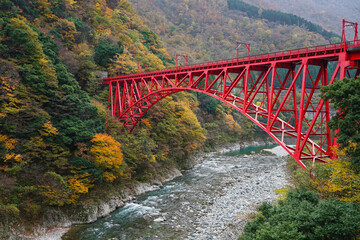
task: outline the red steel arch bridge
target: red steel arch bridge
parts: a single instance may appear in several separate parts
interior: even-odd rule
[[[109,108],[113,117],[118,118],[129,132],[133,130],[138,122],[150,108],[160,100],[172,94],[182,91],[195,91],[209,95],[227,104],[243,114],[271,136],[278,143],[304,168],[318,161],[325,162],[327,158],[332,157],[331,147],[335,144],[334,137],[327,124],[330,119],[329,101],[324,101],[319,97],[320,87],[332,84],[335,79],[342,79],[346,77],[357,77],[360,73],[360,42],[357,36],[357,23],[351,23],[343,21],[343,25],[352,24],[355,30],[355,38],[351,41],[346,41],[344,31],[341,43],[250,56],[234,59],[198,64],[121,76],[111,76],[103,80],[105,84],[109,85]]]

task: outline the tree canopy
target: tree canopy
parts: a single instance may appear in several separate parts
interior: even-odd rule
[[[248,223],[245,228],[243,235],[239,236],[239,240],[251,240],[255,239],[262,240],[286,240],[290,239],[299,240],[316,240],[320,239],[327,240],[341,240],[345,239],[352,240],[356,240],[360,232],[359,228],[360,222],[360,212],[358,206],[353,203],[345,203],[333,199],[321,200],[317,194],[313,192],[302,190],[292,190],[287,193],[287,197],[284,200],[280,200],[278,204],[273,206],[268,203],[264,203],[258,208],[259,212],[254,220]]]
[[[293,14],[285,13],[279,11],[268,9],[263,9],[244,2],[240,0],[227,0],[229,9],[234,9],[246,12],[249,17],[262,18],[274,22],[279,22],[283,24],[291,25],[302,26],[306,27],[309,31],[323,35],[325,38],[329,39],[333,37],[337,37],[339,36],[331,32],[325,30],[320,26]]]
[[[323,95],[322,98],[331,102],[337,110],[336,114],[329,123],[330,127],[335,130],[339,130],[337,136],[337,141],[340,145],[341,148],[347,148],[347,152],[351,158],[352,167],[359,171],[360,171],[360,76],[356,78],[345,78],[341,81],[336,81],[330,85],[322,88]]]

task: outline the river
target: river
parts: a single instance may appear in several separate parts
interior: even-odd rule
[[[135,201],[127,204],[107,217],[90,224],[73,226],[69,232],[63,236],[63,240],[97,240],[101,239],[124,240],[147,239],[145,240],[161,239],[184,240],[182,239],[195,240],[236,239],[242,230],[248,215],[254,212],[255,206],[264,201],[273,201],[278,197],[274,190],[282,188],[288,184],[286,172],[286,153],[281,147],[267,146],[249,147],[237,151],[207,154],[195,167],[187,171],[180,177],[163,185],[161,189],[138,196]]]

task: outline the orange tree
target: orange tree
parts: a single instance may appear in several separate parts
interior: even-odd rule
[[[91,141],[92,142],[92,146],[90,150],[90,154],[92,155],[95,166],[99,169],[101,173],[104,180],[110,182],[123,175],[123,155],[121,151],[121,144],[115,140],[112,136],[105,134],[100,133],[95,135]]]

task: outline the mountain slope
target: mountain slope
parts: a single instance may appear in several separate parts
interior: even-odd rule
[[[131,1],[141,17],[150,27],[155,33],[156,31],[173,57],[176,53],[189,55],[190,59],[190,63],[194,63],[232,58],[236,57],[236,43],[237,41],[251,44],[251,54],[255,54],[311,46],[329,43],[322,36],[307,31],[299,27],[289,26],[267,21],[260,18],[249,18],[246,12],[234,10],[228,10],[227,0],[182,0],[178,1],[162,0],[152,0],[150,4],[145,0],[131,0]],[[239,55],[247,55],[247,50],[244,48],[239,48]]]
[[[200,105],[196,95],[189,93],[179,93],[173,97],[168,97],[156,104],[140,122],[132,134],[128,134],[118,120],[112,117],[106,109],[108,89],[101,83],[101,78],[112,70],[125,74],[174,66],[174,62],[155,33],[145,25],[127,0],[33,0],[0,0],[0,7],[0,239],[6,238],[11,230],[42,229],[34,224],[47,226],[45,214],[53,215],[53,211],[80,211],[111,193],[111,189],[121,189],[126,185],[149,181],[173,168],[188,168],[192,163],[190,158],[195,151],[204,147],[206,133],[210,140],[205,149],[213,149],[217,144],[229,141],[236,141],[253,131],[252,125],[241,127],[234,121],[241,119],[240,114],[208,97],[202,95]]]
[[[342,19],[355,22],[360,22],[360,12],[359,1],[347,0],[338,1],[336,0],[320,0],[316,1],[310,0],[304,0],[300,1],[294,0],[279,0],[275,1],[269,0],[243,0],[246,2],[253,5],[266,9],[271,9],[278,10],[284,12],[295,14],[308,20],[319,24],[325,28],[325,29],[333,31],[340,35],[341,35],[342,25]]]
[[[147,181],[168,168],[187,164],[182,161],[205,142],[204,130],[200,125],[194,113],[197,102],[195,96],[179,95],[175,101],[170,98],[157,106],[157,114],[141,122],[133,135],[127,134],[119,122],[110,116],[106,109],[108,90],[101,83],[98,73],[104,74],[112,67],[123,74],[143,71],[145,65],[151,70],[172,66],[173,62],[160,40],[139,18],[129,2],[125,0],[97,0],[83,1],[61,0],[0,0],[0,7],[0,239],[6,238],[9,232],[9,227],[28,224],[30,229],[45,220],[44,214],[55,209],[72,209],[73,205],[86,204],[97,198],[95,189],[102,193],[114,184],[119,187],[137,181]],[[172,128],[174,132],[167,131],[167,127]],[[160,128],[156,124],[164,126]]]

